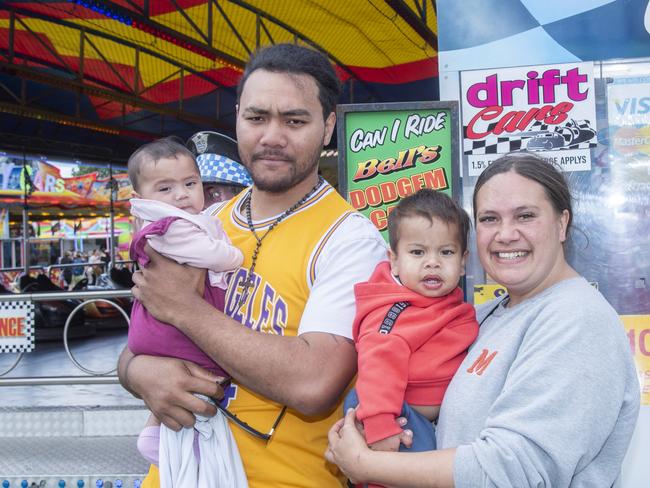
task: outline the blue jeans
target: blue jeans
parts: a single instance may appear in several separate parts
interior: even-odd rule
[[[400,445],[399,452],[421,452],[435,450],[436,448],[435,428],[431,421],[417,412],[405,402],[402,407],[401,416],[407,418],[407,424],[403,427],[410,429],[413,433],[413,443],[411,448],[407,448],[403,445]],[[358,397],[355,389],[352,389],[347,395],[343,403],[344,413],[350,408],[356,407],[359,403]]]

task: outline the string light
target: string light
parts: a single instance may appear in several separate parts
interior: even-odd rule
[[[148,23],[136,20],[124,13],[112,9],[101,2],[96,0],[68,0],[71,2],[113,19],[144,32],[212,60],[217,61],[225,67],[232,69],[239,72],[244,71],[241,67],[229,62],[223,60],[215,53],[192,42],[177,37]]]
[[[2,112],[14,115],[52,122],[63,125],[79,128],[87,129],[114,135],[122,134],[120,130],[87,122],[73,120],[60,117],[44,112],[35,111],[25,107],[21,107],[4,104],[0,104],[0,112]]]
[[[133,19],[126,15],[118,12],[106,6],[102,3],[98,1],[84,0],[68,0],[74,3],[118,21],[127,25],[132,26],[133,22]]]

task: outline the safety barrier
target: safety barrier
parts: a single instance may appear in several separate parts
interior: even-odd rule
[[[51,301],[73,299],[79,299],[83,300],[70,314],[65,323],[63,335],[64,346],[67,356],[78,369],[91,376],[72,376],[3,378],[18,365],[25,353],[18,353],[17,360],[4,371],[0,371],[0,386],[55,385],[104,384],[112,384],[119,383],[118,376],[114,375],[116,368],[106,371],[95,371],[85,367],[77,361],[70,349],[68,341],[68,335],[72,319],[75,314],[89,304],[98,301],[109,304],[117,309],[129,325],[129,317],[125,310],[118,304],[108,299],[115,298],[132,297],[131,289],[122,290],[101,290],[72,292],[68,291],[54,292],[27,293],[0,295],[0,302],[27,301],[37,302],[42,301]]]

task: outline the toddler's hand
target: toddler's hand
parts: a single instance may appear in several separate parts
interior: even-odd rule
[[[410,449],[413,443],[413,433],[409,428],[404,428],[407,424],[407,419],[404,417],[398,417],[397,420],[398,425],[404,429],[400,435],[400,440],[401,444]]]
[[[398,452],[400,444],[401,433],[386,438],[371,444],[369,446],[372,450],[379,451],[383,451]]]

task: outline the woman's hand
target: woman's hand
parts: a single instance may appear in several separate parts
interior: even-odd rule
[[[339,420],[333,425],[328,434],[329,444],[325,456],[328,461],[338,465],[342,472],[347,477],[354,483],[359,483],[365,481],[367,472],[364,464],[372,452],[368,447],[362,434],[361,429],[356,425],[355,409],[349,409],[344,418]]]

